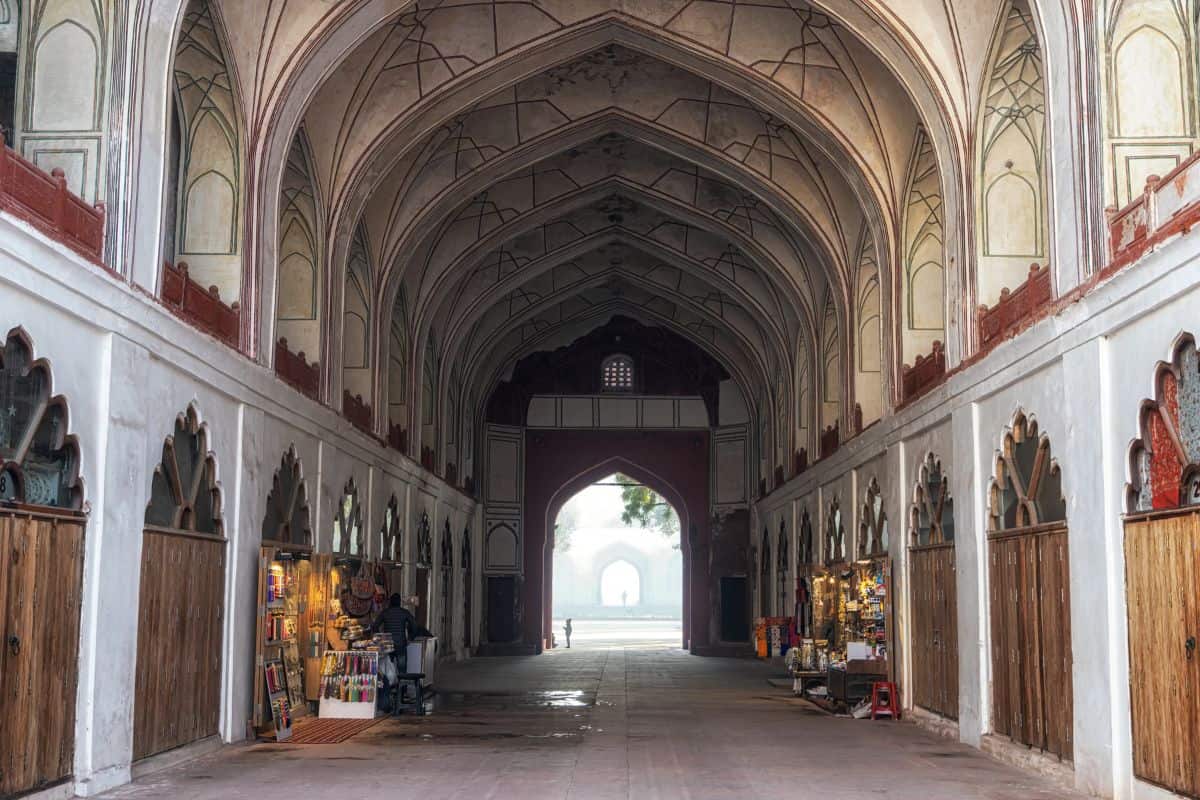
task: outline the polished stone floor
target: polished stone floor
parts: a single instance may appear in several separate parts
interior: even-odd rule
[[[142,779],[104,796],[116,798],[354,800],[366,798],[513,798],[520,800],[639,798],[747,798],[835,800],[872,797],[924,800],[1063,800],[1076,795],[908,724],[831,718],[767,682],[776,672],[755,661],[690,657],[669,642],[647,637],[632,645],[619,645],[605,636],[538,657],[479,659],[445,668],[438,678],[444,692],[433,715],[386,720],[347,743],[321,746],[237,745]]]

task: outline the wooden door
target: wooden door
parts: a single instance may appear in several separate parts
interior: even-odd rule
[[[951,719],[958,719],[958,667],[955,550],[952,543],[915,547],[910,550],[912,657],[913,703],[918,706]]]
[[[80,613],[84,551],[84,519],[63,514],[0,511],[0,753],[0,797],[21,794],[60,783],[72,775],[73,766]]]
[[[417,606],[415,613],[417,623],[426,629],[430,628],[431,620],[429,613],[431,571],[428,567],[418,566],[415,571],[416,579],[416,586]]]
[[[1138,778],[1190,797],[1200,797],[1200,760],[1196,756],[1200,743],[1200,702],[1196,687],[1200,685],[1200,601],[1196,587],[1200,585],[1200,511],[1191,510],[1127,521],[1125,528],[1125,550],[1134,773]]]
[[[1021,743],[1070,761],[1073,757],[1073,712],[1068,533],[1060,524],[1008,531],[989,540],[989,573],[991,602],[993,713],[995,731]]]
[[[507,643],[515,641],[519,634],[517,615],[517,580],[515,576],[487,576],[487,635],[489,643]]]
[[[220,700],[225,541],[211,536],[148,527],[144,532],[139,601],[138,647],[134,707],[134,759],[141,759],[218,733]]]

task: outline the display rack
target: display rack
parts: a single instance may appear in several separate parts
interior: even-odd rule
[[[319,715],[323,718],[372,718],[375,714],[379,667],[379,653],[372,651],[344,651],[326,651],[322,660]]]
[[[270,658],[265,661],[263,670],[268,703],[277,741],[286,741],[292,736],[293,707],[289,697],[289,687],[286,674],[286,668],[282,659]]]

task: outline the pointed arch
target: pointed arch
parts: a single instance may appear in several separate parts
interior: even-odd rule
[[[1010,0],[995,33],[979,117],[976,216],[979,233],[977,245],[976,302],[991,306],[999,300],[1003,288],[1016,289],[1026,278],[1031,264],[1045,265],[1047,258],[1048,224],[1047,179],[1045,162],[1047,115],[1043,56],[1033,16],[1026,0]]]
[[[839,327],[839,322],[832,289],[827,292],[822,316],[821,339],[821,408],[820,423],[826,430],[838,427],[842,412],[842,400],[844,396],[842,351],[843,345]]]
[[[323,304],[324,274],[323,242],[320,221],[323,217],[317,187],[314,180],[310,152],[304,130],[296,132],[286,163],[280,190],[278,263],[276,284],[275,335],[277,340],[287,340],[285,345],[292,353],[304,353],[314,366],[319,360],[322,346],[319,310]]]
[[[861,245],[857,268],[854,318],[855,322],[854,396],[857,411],[861,413],[861,421],[864,426],[881,419],[883,412],[883,348],[882,299],[879,268],[875,255],[873,242],[870,237],[864,235]]]
[[[215,286],[227,303],[240,298],[242,286],[243,153],[244,141],[241,108],[228,48],[219,21],[208,0],[191,0],[183,17],[172,67],[175,80],[174,100],[179,126],[174,205],[176,218],[167,222],[176,232],[172,240],[175,252],[163,253],[168,260],[188,262],[190,276],[202,286]]]
[[[373,292],[373,269],[365,224],[361,222],[356,229],[344,277],[341,349],[342,355],[342,383],[343,393],[346,397],[355,398],[360,404],[372,396],[372,374],[370,358],[371,349],[370,334],[373,325],[371,300]]]
[[[272,488],[267,498],[267,510],[263,521],[262,542],[309,549],[313,545],[310,511],[307,499],[307,487],[303,478],[300,460],[293,445],[285,453],[273,478]]]
[[[902,274],[901,363],[913,363],[917,355],[928,352],[934,341],[945,341],[946,303],[945,235],[942,184],[933,147],[923,127],[918,127],[908,177],[903,227]]]

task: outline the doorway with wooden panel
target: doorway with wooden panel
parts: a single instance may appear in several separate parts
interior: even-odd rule
[[[1137,778],[1187,797],[1200,798],[1200,693],[1200,595],[1194,587],[1200,586],[1200,358],[1194,337],[1186,333],[1175,342],[1170,362],[1159,362],[1154,380],[1155,398],[1143,401],[1139,416],[1140,437],[1131,444],[1124,530],[1124,544],[1134,773]]]
[[[989,493],[988,561],[989,570],[994,732],[1068,762],[1073,761],[1073,708],[1069,552],[1066,506],[1062,493],[1060,469],[1052,457],[1049,437],[1039,434],[1037,422],[1019,412],[1003,439]]]
[[[138,760],[218,734],[221,687],[226,547],[220,489],[216,480],[216,458],[208,448],[208,432],[192,405],[175,420],[174,433],[164,441],[161,461],[154,469],[150,501],[145,512],[139,596],[137,665],[135,679],[133,757]]]
[[[930,452],[920,467],[919,476],[913,490],[909,524],[909,586],[911,647],[910,683],[913,705],[950,719],[957,719],[959,702],[956,557],[954,531],[953,501],[949,493],[949,482],[938,459]]]
[[[80,451],[74,435],[68,435],[68,413],[65,398],[51,395],[52,381],[48,362],[34,359],[32,345],[21,330],[12,330],[0,351],[0,428],[0,798],[20,795],[66,783],[73,774],[81,603],[87,517],[83,511],[83,486],[79,479]]]

